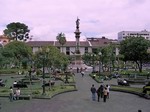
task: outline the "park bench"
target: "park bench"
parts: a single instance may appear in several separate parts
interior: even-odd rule
[[[19,100],[31,100],[33,98],[29,95],[20,95],[19,98]]]
[[[13,87],[16,88],[25,88],[29,87],[25,84],[21,83],[16,83],[18,84],[14,84]]]
[[[121,85],[121,86],[130,86],[128,81],[124,79],[125,81],[122,80],[122,79],[120,79],[117,81],[118,85]],[[126,82],[125,82],[126,81]]]
[[[54,86],[55,82],[53,80],[51,83],[51,86]],[[50,84],[49,83],[45,83],[45,86],[49,86]]]

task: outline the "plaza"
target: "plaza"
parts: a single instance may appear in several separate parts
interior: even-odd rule
[[[64,93],[56,96],[51,99],[38,99],[26,100],[22,100],[11,102],[10,102],[8,98],[0,98],[1,108],[1,112],[100,112],[98,111],[105,112],[110,112],[108,111],[115,112],[137,112],[140,108],[142,111],[143,112],[149,112],[150,109],[149,104],[149,100],[143,98],[136,95],[131,94],[127,93],[118,92],[110,91],[110,99],[107,99],[106,103],[105,104],[101,98],[100,101],[101,102],[93,101],[92,101],[91,97],[90,88],[93,83],[97,89],[99,85],[101,84],[96,83],[91,77],[90,78],[87,71],[84,77],[82,77],[80,73],[77,74],[76,72],[75,77],[77,89],[78,91]],[[104,81],[104,83],[100,83],[103,84],[116,84],[116,79],[113,79],[109,81]]]

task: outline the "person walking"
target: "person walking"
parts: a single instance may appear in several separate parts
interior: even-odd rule
[[[100,97],[103,98],[104,94],[104,85],[101,85],[100,88],[101,94],[100,92]]]
[[[96,88],[94,87],[94,83],[91,88],[92,98],[93,101],[97,100],[96,99]]]
[[[108,91],[107,93],[107,88],[105,86],[104,90],[104,94],[103,101],[106,102],[107,95]]]
[[[83,70],[81,73],[82,77],[84,77],[84,73],[85,74]]]
[[[97,96],[98,100],[97,98],[98,102],[100,101],[100,96],[102,99],[103,95],[103,86],[101,84],[100,86],[97,90]]]
[[[109,100],[109,97],[110,87],[107,83],[106,87],[107,89],[107,97]]]
[[[20,89],[18,87],[16,90],[16,100],[19,100],[20,93]]]
[[[10,90],[9,98],[11,102],[14,100],[14,92],[12,87],[11,85]]]
[[[77,66],[77,73],[79,73],[79,68]]]

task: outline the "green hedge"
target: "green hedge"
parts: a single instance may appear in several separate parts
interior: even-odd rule
[[[146,70],[142,70],[144,71],[140,73],[139,71],[127,70],[122,70],[120,71],[116,71],[112,72],[112,74],[116,73],[116,72],[122,75],[132,75],[136,74],[141,76],[145,76],[150,75],[150,71]],[[149,72],[149,73],[148,74],[148,72]]]
[[[88,75],[91,76],[96,82],[101,83],[103,82],[104,78],[102,75],[100,76],[96,73],[92,73]]]
[[[15,75],[18,71],[18,69],[0,69],[0,74],[14,74],[15,72]]]

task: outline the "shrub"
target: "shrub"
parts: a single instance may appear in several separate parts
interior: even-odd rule
[[[18,69],[1,69],[0,72],[0,74],[8,74],[17,73],[18,71]]]
[[[7,92],[8,92],[8,90],[1,90],[1,92],[4,92],[2,93]]]
[[[33,91],[32,94],[35,95],[40,94],[40,91],[36,90],[38,91]]]

